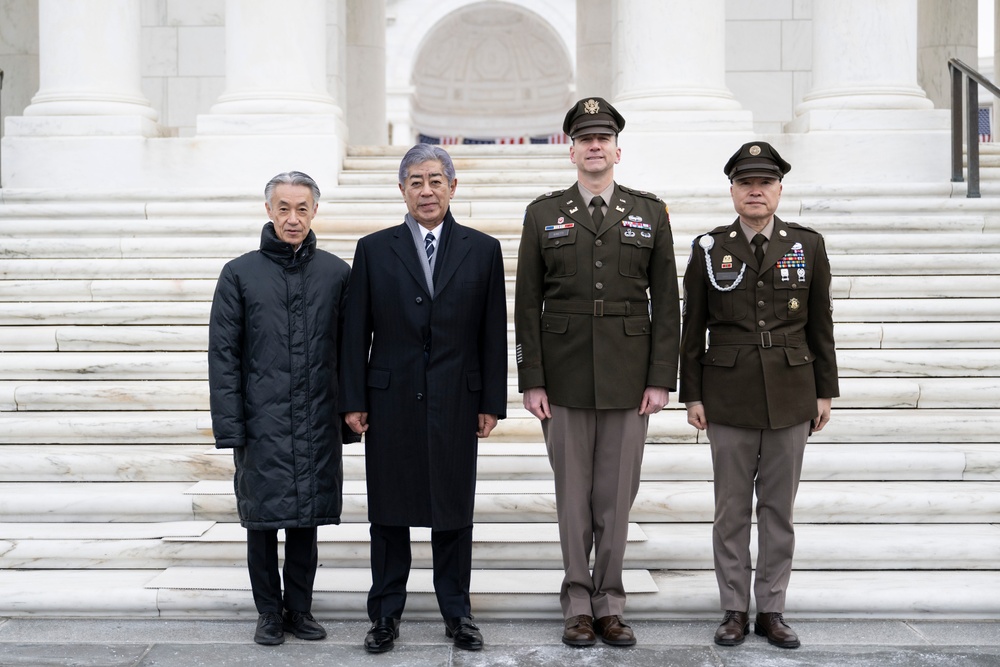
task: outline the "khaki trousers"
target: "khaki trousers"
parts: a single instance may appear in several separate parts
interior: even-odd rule
[[[560,600],[565,618],[581,615],[600,617],[623,614],[626,596],[622,580],[623,563],[628,531],[629,512],[638,490],[648,417],[638,415],[638,409],[618,410],[581,409],[550,405],[552,417],[542,422],[550,464],[554,472],[559,529],[565,574],[560,593]],[[594,552],[593,573],[589,565],[592,548]]]
[[[757,497],[758,551],[754,592],[757,613],[784,612],[787,585],[791,575],[794,544],[793,506],[800,478],[805,447],[810,431],[810,422],[782,429],[750,429],[709,423],[707,429],[713,461],[715,502],[713,545],[715,568],[720,594],[720,602],[722,610],[749,611],[751,568],[750,542],[754,492]]]

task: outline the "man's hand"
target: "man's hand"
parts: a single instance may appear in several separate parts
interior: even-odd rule
[[[367,416],[367,412],[351,412],[345,414],[344,418],[345,422],[354,433],[361,435],[368,430]]]
[[[546,391],[544,387],[533,387],[525,390],[523,394],[523,404],[525,408],[538,419],[542,420],[551,418],[551,414]]]
[[[669,402],[669,390],[663,387],[654,387],[650,386],[645,389],[639,411],[639,415],[647,415],[656,413],[663,409]]]
[[[691,406],[687,407],[687,422],[699,430],[705,430],[707,427],[707,422],[703,403]]]
[[[812,420],[812,424],[811,433],[822,430],[826,424],[830,421],[832,400],[831,398],[818,398],[817,400],[818,416]]]
[[[478,425],[477,436],[480,438],[487,438],[498,423],[498,419],[496,415],[479,413],[478,416]]]

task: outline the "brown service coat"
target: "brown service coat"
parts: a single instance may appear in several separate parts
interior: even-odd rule
[[[545,386],[550,403],[573,408],[623,409],[639,407],[646,386],[676,387],[679,334],[679,302],[673,242],[665,204],[655,196],[616,185],[600,229],[596,229],[577,185],[540,197],[527,206],[518,257],[515,302],[516,353],[520,390]],[[605,310],[604,316],[594,316],[594,308]],[[547,226],[564,226],[560,229],[546,230]]]
[[[702,401],[708,422],[739,427],[778,429],[810,421],[817,416],[817,398],[831,398],[839,396],[838,375],[833,332],[830,267],[822,236],[809,228],[775,218],[773,230],[760,271],[738,220],[727,227],[720,227],[706,234],[714,242],[709,254],[717,284],[724,288],[733,284],[739,271],[746,265],[745,274],[734,290],[723,292],[711,284],[706,267],[706,253],[696,237],[684,279],[685,301],[681,355],[680,402]],[[791,267],[786,281],[776,264],[784,258],[794,264],[797,243],[803,253],[798,261],[805,264],[804,280],[799,278],[797,267]],[[705,330],[709,332],[710,345],[706,351]],[[725,336],[738,336],[737,344]]]

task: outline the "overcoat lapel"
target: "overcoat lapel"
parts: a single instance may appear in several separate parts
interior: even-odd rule
[[[633,208],[634,202],[631,196],[621,190],[616,184],[611,196],[611,201],[608,202],[608,209],[603,220],[600,228],[597,232],[597,236],[601,236],[607,231],[616,227],[620,222],[629,212]]]
[[[726,253],[737,257],[741,262],[755,268],[757,263],[750,245],[746,239],[740,224],[739,217],[732,224],[725,235],[722,245]]]
[[[560,203],[560,211],[563,216],[573,220],[574,224],[578,224],[596,234],[598,234],[591,216],[576,183],[563,193]],[[557,223],[553,219],[552,224]]]
[[[407,225],[403,223],[394,230],[391,241],[392,250],[399,258],[403,265],[428,296],[430,295],[422,266],[418,257],[412,235]]]
[[[449,209],[444,220],[444,235],[445,241],[443,255],[437,259],[442,262],[435,280],[435,297],[443,291],[470,250],[470,244],[467,230],[454,221]]]

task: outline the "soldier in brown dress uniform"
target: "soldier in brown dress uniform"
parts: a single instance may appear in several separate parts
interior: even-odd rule
[[[791,166],[765,141],[742,145],[725,166],[738,219],[695,239],[684,280],[684,326],[681,350],[680,400],[687,404],[688,422],[699,429],[707,429],[713,461],[715,500],[713,551],[724,619],[715,635],[715,644],[733,646],[742,643],[749,630],[751,575],[750,542],[754,492],[757,496],[758,554],[754,593],[756,607],[755,632],[781,648],[797,648],[801,642],[782,617],[794,550],[793,505],[800,477],[806,441],[811,432],[821,430],[830,419],[831,399],[839,395],[831,303],[831,270],[821,234],[774,216],[782,189],[781,180]]]
[[[565,576],[559,593],[565,621],[563,642],[571,646],[593,646],[598,635],[610,646],[634,645],[635,635],[622,618],[626,596],[621,578],[630,509],[636,495],[649,415],[664,408],[676,383],[679,328],[677,272],[666,205],[654,195],[626,188],[614,182],[614,166],[622,155],[616,139],[626,120],[601,98],[582,99],[565,115],[564,130],[573,140],[569,157],[578,169],[578,182],[567,189],[543,195],[527,206],[518,256],[515,313],[517,368],[525,408],[541,420],[553,472]],[[589,565],[594,550],[593,573]]]

